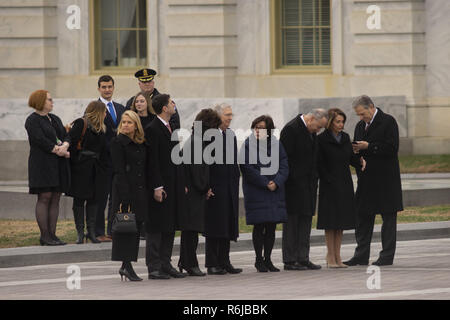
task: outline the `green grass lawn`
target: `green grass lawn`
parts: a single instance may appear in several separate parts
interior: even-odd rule
[[[34,220],[0,220],[0,248],[31,246],[39,245],[39,230]],[[430,222],[439,221],[450,221],[450,203],[449,205],[422,207],[410,207],[406,209],[398,214],[398,223]],[[70,220],[58,221],[57,234],[63,241],[70,243],[75,243],[76,239],[76,234],[74,222]],[[246,225],[244,217],[240,217],[240,233],[252,233],[253,226]],[[313,229],[316,228],[317,215],[313,217]],[[381,224],[381,217],[377,215],[376,224]],[[282,230],[282,225],[278,224],[276,230]],[[177,232],[177,237],[181,233]]]
[[[401,173],[435,173],[450,172],[450,155],[417,155],[399,156],[400,167]]]

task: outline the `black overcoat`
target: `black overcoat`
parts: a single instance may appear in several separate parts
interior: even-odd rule
[[[288,156],[289,176],[285,184],[286,190],[286,206],[288,215],[300,215],[313,216],[315,212],[318,176],[317,169],[317,138],[315,133],[311,135],[301,118],[301,114],[285,125],[281,132],[280,139]]]
[[[354,141],[367,141],[369,145],[368,149],[360,151],[361,156],[367,161],[365,172],[357,171],[358,177],[358,184],[356,194],[356,201],[358,214],[385,214],[403,211],[401,181],[398,157],[399,143],[399,134],[397,122],[391,115],[385,113],[377,107],[378,111],[367,131],[365,129],[366,123],[360,120],[355,127]]]
[[[104,118],[104,123],[106,127],[106,145],[108,165],[110,167],[112,166],[111,162],[110,145],[111,140],[117,136],[117,129],[119,124],[121,120],[122,115],[126,110],[124,106],[123,105],[116,102],[112,101],[114,108],[116,112],[117,121],[115,124],[114,122],[108,110],[107,109],[105,120]],[[107,105],[106,108],[108,109]],[[100,98],[99,101],[101,101]]]
[[[206,196],[210,186],[210,181],[209,166],[202,161],[202,163],[194,163],[194,140],[192,135],[191,138],[186,142],[185,146],[190,146],[191,162],[187,164],[184,164],[185,182],[189,192],[186,194],[185,205],[185,210],[180,211],[180,228],[184,231],[195,231],[200,233],[204,232],[204,228],[206,200]],[[201,138],[197,136],[196,142],[203,146],[204,144]]]
[[[112,194],[113,213],[119,212],[120,204],[130,204],[132,212],[135,214],[138,221],[145,221],[148,214],[148,193],[146,176],[147,168],[147,149],[145,143],[139,144],[135,143],[127,136],[120,133],[117,137],[111,140],[111,152],[114,175],[113,177]],[[127,211],[124,207],[122,211]]]
[[[233,142],[229,148],[234,148],[234,163],[230,164],[226,164],[224,160],[222,164],[216,163],[210,165],[210,186],[214,195],[208,200],[205,215],[205,230],[204,234],[206,237],[225,238],[236,241],[239,235],[239,185],[240,173],[237,161],[237,143],[235,135],[231,129],[226,129],[226,135],[230,135],[229,141]],[[224,142],[224,158],[230,150],[226,151]]]
[[[81,142],[81,150],[77,150],[77,144],[81,138],[84,125],[83,117],[75,120],[69,134],[72,143],[69,150],[71,155],[70,159],[71,167],[71,186],[68,195],[74,197],[82,199],[93,199],[105,193],[105,181],[107,177],[106,171],[107,161],[106,139],[105,135],[102,131],[98,133],[87,123],[85,134]]]
[[[346,230],[354,229],[356,221],[356,213],[353,182],[349,165],[360,168],[360,156],[354,154],[352,148],[350,137],[347,133],[342,132],[340,143],[338,142],[331,131],[326,130],[318,136],[319,151],[318,156],[318,167],[320,183],[319,192],[318,217],[317,229]]]
[[[153,233],[166,232],[172,232],[180,229],[179,224],[179,216],[184,204],[182,201],[185,197],[183,167],[180,165],[175,165],[171,158],[172,149],[176,146],[177,142],[171,140],[171,135],[168,129],[157,116],[145,129],[145,134],[148,145],[148,166],[147,175],[149,183],[148,197],[149,199],[149,221],[145,224],[148,232]],[[154,200],[154,188],[163,187],[167,196],[161,203]]]
[[[58,156],[52,152],[58,140],[62,142],[70,142],[70,138],[59,117],[50,113],[46,116],[42,116],[34,112],[28,116],[25,123],[25,127],[27,131],[30,148],[28,163],[28,176],[30,189],[37,188],[56,187],[60,187],[62,192],[67,192],[70,186],[70,170],[69,159]]]

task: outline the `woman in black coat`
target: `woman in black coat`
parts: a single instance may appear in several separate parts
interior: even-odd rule
[[[329,121],[326,130],[318,136],[319,151],[318,156],[318,168],[320,181],[318,215],[317,229],[325,229],[325,235],[328,252],[326,258],[327,262],[327,266],[331,268],[346,267],[342,262],[340,255],[340,249],[342,240],[343,230],[355,229],[355,223],[356,216],[353,183],[349,165],[364,170],[365,166],[364,159],[353,153],[351,141],[349,135],[343,131],[346,119],[346,115],[340,109],[334,108],[328,111],[329,117]]]
[[[221,119],[217,112],[212,109],[203,109],[196,117],[194,121],[201,121],[201,126],[192,128],[192,135],[186,143],[186,147],[183,151],[191,155],[190,164],[184,164],[186,184],[188,191],[186,195],[186,206],[180,215],[180,227],[182,231],[181,235],[180,256],[178,264],[181,273],[184,268],[190,276],[204,276],[205,274],[199,268],[196,252],[198,244],[198,233],[204,233],[205,208],[208,195],[211,191],[209,177],[209,166],[203,160],[203,151],[208,143],[203,141],[203,135],[207,129],[217,129],[221,123]],[[196,150],[194,144],[200,145],[201,157],[201,163],[195,163],[194,151]]]
[[[99,197],[105,192],[105,181],[107,178],[106,166],[107,168],[106,129],[104,121],[107,112],[105,105],[100,101],[92,101],[87,107],[83,117],[75,120],[69,133],[72,143],[70,150],[71,160],[71,186],[68,195],[73,197],[73,211],[76,229],[78,235],[77,244],[82,244],[84,241],[84,213],[86,210],[86,221],[87,227],[86,242],[88,238],[94,243],[99,243],[95,236],[95,229],[96,215]]]
[[[287,216],[285,198],[285,182],[288,178],[289,172],[288,162],[286,153],[283,147],[272,133],[275,128],[272,117],[263,115],[257,118],[252,123],[250,128],[255,131],[250,137],[246,139],[241,152],[245,152],[245,163],[240,166],[243,178],[243,191],[247,225],[254,225],[252,236],[253,243],[256,255],[256,259],[255,266],[258,272],[278,272],[280,270],[274,266],[271,260],[271,254],[275,240],[276,223],[287,222]],[[264,172],[264,170],[272,170],[275,164],[274,160],[266,164],[262,164],[261,156],[266,157],[271,160],[278,156],[278,166],[274,173]],[[279,153],[274,155],[272,151]],[[264,247],[264,259],[262,252]]]
[[[70,139],[59,117],[50,113],[53,108],[53,102],[49,92],[45,90],[37,90],[31,94],[28,105],[36,111],[27,117],[25,127],[27,131],[30,147],[30,151],[28,163],[29,193],[38,195],[36,206],[36,218],[40,231],[40,241],[41,245],[62,245],[66,244],[56,237],[56,228],[59,212],[59,205],[60,197],[62,192],[67,192],[70,184],[70,172],[68,159],[70,155],[68,151]]]
[[[127,212],[129,206],[131,212],[135,214],[137,225],[137,230],[140,230],[142,223],[146,220],[148,207],[147,199],[148,195],[146,177],[147,149],[145,143],[144,132],[138,116],[135,112],[128,110],[122,116],[118,129],[118,136],[111,141],[111,153],[114,173],[112,193],[113,213],[117,213],[122,207],[122,212]],[[132,267],[131,261],[137,261],[139,248],[139,233],[133,234],[121,234],[114,232],[114,226],[113,224],[112,245],[112,261],[123,261],[119,274],[127,278],[132,281],[141,281],[142,279],[137,276]]]

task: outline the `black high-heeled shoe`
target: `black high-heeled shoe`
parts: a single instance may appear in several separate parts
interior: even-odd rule
[[[121,281],[123,281],[123,277],[125,277],[125,282],[128,278],[129,281],[142,281],[143,279],[138,276],[137,275],[131,265],[131,264],[124,266],[119,269],[119,273],[121,277]]]
[[[265,261],[264,259],[264,263],[267,269],[271,272],[278,272],[281,270],[275,267],[270,259],[266,259]]]
[[[44,246],[57,246],[58,244],[57,242],[51,239],[49,240],[45,240],[41,238],[40,237],[40,241],[39,239],[41,245]]]
[[[93,233],[88,232],[85,236],[86,238],[86,242],[87,244],[89,239],[92,243],[100,243],[99,239],[98,241],[97,239]]]
[[[262,259],[258,259],[257,257],[255,264],[255,268],[256,268],[258,272],[267,272],[269,271],[265,264],[264,265],[264,260]]]
[[[56,235],[52,234],[51,235],[51,239],[57,243],[57,245],[66,245],[67,243],[58,238]]]

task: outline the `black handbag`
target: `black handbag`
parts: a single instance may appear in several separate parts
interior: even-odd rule
[[[116,213],[112,224],[112,231],[113,233],[124,234],[130,234],[137,233],[137,227],[135,214],[133,214],[130,210],[130,206],[128,206],[128,212],[123,213],[122,207],[122,203],[120,206],[120,211]]]

